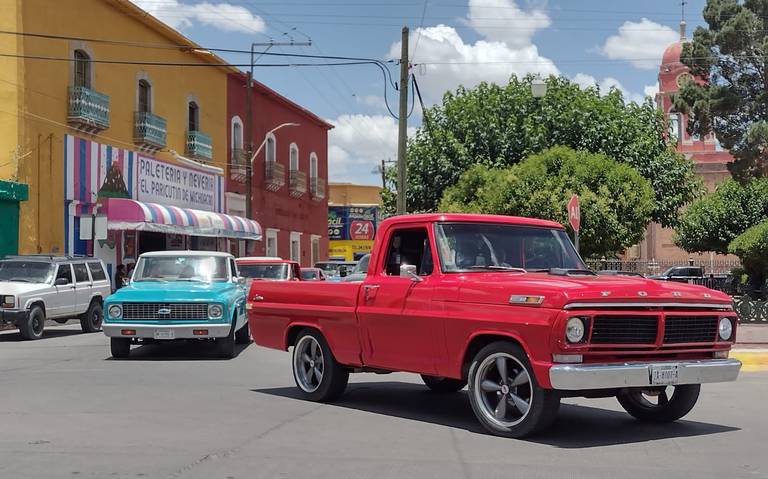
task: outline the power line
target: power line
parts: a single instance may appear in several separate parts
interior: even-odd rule
[[[419,25],[417,28],[417,36],[414,48],[413,49],[410,58],[412,62],[415,59],[416,51],[418,48],[420,39],[422,35],[422,31],[425,19],[425,15],[427,10],[428,4],[428,0],[424,0],[424,3],[420,21],[419,20]]]

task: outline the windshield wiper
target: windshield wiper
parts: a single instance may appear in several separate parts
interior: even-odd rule
[[[141,278],[133,281],[140,282],[167,282],[167,280],[159,278]]]
[[[196,282],[206,282],[208,281],[200,279],[194,278],[178,278],[174,281]]]
[[[470,269],[496,270],[503,271],[512,271],[526,273],[528,272],[524,268],[507,266],[493,265],[489,265],[487,266],[472,266]]]
[[[27,279],[21,278],[11,278],[11,279],[7,281],[15,282],[19,282],[32,283],[33,281]]]

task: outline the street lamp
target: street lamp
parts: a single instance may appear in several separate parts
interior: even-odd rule
[[[246,218],[252,219],[252,185],[253,163],[256,158],[268,140],[269,136],[278,130],[284,127],[296,126],[300,126],[300,123],[290,122],[280,124],[266,133],[263,140],[256,150],[247,161],[246,166]]]
[[[541,98],[545,96],[547,91],[547,86],[546,82],[542,79],[540,75],[538,75],[532,80],[531,87],[531,91],[534,98]]]

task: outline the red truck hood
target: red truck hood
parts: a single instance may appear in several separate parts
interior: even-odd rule
[[[572,302],[606,303],[625,302],[724,303],[731,304],[730,297],[720,292],[696,285],[626,276],[598,276],[584,275],[562,276],[540,273],[517,274],[513,273],[475,273],[464,277],[459,290],[459,301],[486,304],[508,304],[511,295],[544,296],[544,300],[540,307],[560,309]]]

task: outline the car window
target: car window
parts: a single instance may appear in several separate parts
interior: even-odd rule
[[[235,261],[231,258],[230,257],[229,261],[232,277],[235,278],[239,276],[239,272]]]
[[[72,277],[71,268],[69,264],[63,264],[59,265],[56,277],[56,280],[62,278],[66,280],[66,284],[72,284]]]
[[[101,264],[97,262],[92,262],[87,264],[90,271],[93,281],[102,281],[106,280],[106,276]]]
[[[394,231],[390,239],[388,250],[387,262],[385,266],[385,274],[391,276],[399,276],[401,265],[413,265],[417,267],[417,274],[422,275],[428,275],[432,273],[432,262],[428,236],[426,228],[415,228]]]
[[[79,283],[84,282],[88,282],[89,280],[88,272],[85,263],[76,263],[72,265],[74,270],[76,282]]]

